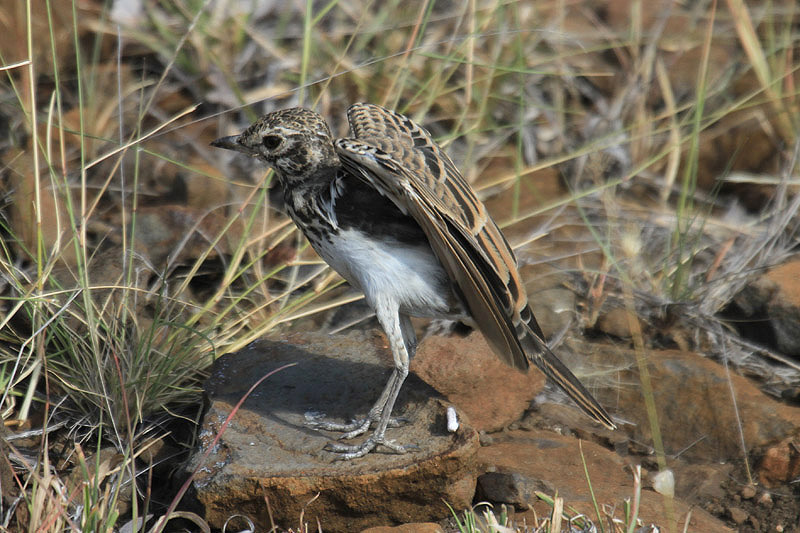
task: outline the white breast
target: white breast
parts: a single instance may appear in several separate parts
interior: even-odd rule
[[[436,317],[453,317],[455,300],[447,274],[427,243],[411,245],[394,240],[380,242],[366,238],[362,232],[354,229],[339,230],[330,242],[314,243],[317,253],[335,270],[352,284],[363,291],[368,304],[374,308],[376,301],[389,299],[395,301],[402,312],[413,316]]]

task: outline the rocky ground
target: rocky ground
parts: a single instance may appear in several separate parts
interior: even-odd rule
[[[419,444],[419,449],[403,456],[377,452],[351,462],[336,461],[322,446],[336,435],[309,429],[302,416],[310,409],[319,409],[341,422],[366,409],[380,392],[390,361],[380,333],[352,333],[344,335],[295,334],[279,341],[260,341],[238,354],[220,359],[206,386],[211,403],[203,425],[201,444],[189,468],[201,467],[194,480],[195,494],[211,524],[220,527],[235,508],[266,528],[271,521],[288,528],[302,513],[311,524],[318,519],[326,531],[353,531],[371,526],[447,519],[448,512],[443,500],[459,509],[484,500],[513,508],[517,525],[548,512],[537,492],[562,495],[571,510],[596,518],[588,487],[589,480],[598,503],[611,515],[620,518],[624,500],[634,497],[634,466],[642,466],[641,521],[667,527],[689,523],[689,531],[797,531],[800,503],[794,481],[800,473],[796,444],[800,409],[764,394],[754,382],[699,354],[674,350],[647,350],[646,356],[668,466],[675,478],[675,498],[668,498],[654,490],[654,475],[659,472],[633,350],[620,338],[589,342],[571,340],[556,350],[576,370],[617,420],[620,428],[613,432],[595,425],[559,395],[543,391],[544,379],[535,369],[525,375],[500,363],[477,332],[465,337],[430,336],[421,345],[396,413],[409,418],[408,426],[389,430],[394,439]],[[233,407],[255,380],[289,361],[298,364],[271,377],[248,398],[208,457],[202,456]],[[445,406],[456,406],[462,425],[454,435],[445,431]],[[791,299],[791,286],[780,290]],[[263,503],[270,500],[271,518]]]

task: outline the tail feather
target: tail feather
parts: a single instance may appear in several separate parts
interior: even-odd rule
[[[551,380],[563,390],[584,412],[607,428],[613,430],[616,426],[607,412],[566,366],[547,346],[540,336],[527,327],[527,332],[520,340],[523,347],[530,360]]]

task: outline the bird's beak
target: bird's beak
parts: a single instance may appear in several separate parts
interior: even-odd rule
[[[239,137],[238,135],[230,136],[219,138],[210,143],[211,146],[221,148],[237,151],[250,154],[241,144],[240,145],[237,141]]]

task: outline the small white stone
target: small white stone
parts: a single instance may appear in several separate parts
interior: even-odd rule
[[[457,431],[459,427],[459,423],[456,411],[453,406],[449,406],[446,412],[447,424],[447,428],[448,432],[453,433]]]
[[[674,497],[675,481],[673,472],[669,469],[665,469],[652,476],[653,487],[656,492],[665,496]]]

